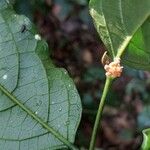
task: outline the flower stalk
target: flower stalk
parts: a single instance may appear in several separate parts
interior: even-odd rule
[[[110,87],[113,80],[113,78],[109,77],[107,77],[106,80],[102,96],[100,102],[96,118],[93,130],[91,139],[90,144],[89,150],[94,150],[95,143],[97,132],[100,122],[100,121],[102,114],[106,98],[108,92]]]
[[[93,130],[91,138],[89,150],[94,150],[94,149],[96,138],[97,133],[100,122],[102,115],[103,109],[105,104],[106,98],[108,92],[112,82],[115,78],[120,77],[123,69],[123,66],[120,65],[120,59],[119,57],[115,57],[113,61],[114,62],[109,62],[108,56],[106,54],[106,52],[105,52],[102,58],[102,62],[105,62],[103,61],[104,59],[106,63],[104,64],[104,68],[106,72],[105,75],[106,75],[106,79],[104,88],[102,96],[100,102],[96,117],[96,118]]]

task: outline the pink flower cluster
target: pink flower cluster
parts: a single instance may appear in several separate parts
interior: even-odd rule
[[[118,57],[114,58],[114,61],[109,64],[106,64],[104,67],[104,68],[106,71],[106,76],[114,78],[119,77],[120,77],[123,69],[123,66],[120,65],[120,58],[116,58]]]

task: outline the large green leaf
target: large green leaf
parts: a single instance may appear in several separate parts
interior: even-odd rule
[[[15,14],[11,5],[8,0],[0,0],[0,149],[5,150],[46,150],[61,149],[69,147],[74,150],[73,144],[77,128],[80,121],[81,113],[81,105],[79,96],[73,82],[68,75],[68,73],[63,69],[56,68],[52,63],[49,57],[47,45],[35,32],[33,26],[29,20],[29,19],[24,16]]]
[[[149,22],[147,18],[149,17],[150,13],[150,1],[148,0],[140,1],[142,0],[90,0],[90,12],[94,20],[95,25],[97,30],[108,50],[111,57],[120,56],[125,49],[127,49],[123,61],[127,64],[133,67],[141,69],[145,69],[150,68],[150,67],[146,66],[145,67],[145,63],[147,65],[150,63],[148,59],[149,57],[150,59],[150,49],[149,47],[150,35],[149,31],[150,27]]]

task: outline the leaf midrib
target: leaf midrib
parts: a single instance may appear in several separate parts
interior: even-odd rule
[[[34,119],[41,125],[46,129],[58,139],[67,146],[71,149],[74,150],[76,150],[75,146],[71,143],[65,138],[56,131],[46,123],[39,117],[28,108],[24,105],[14,96],[6,89],[0,84],[0,90],[8,97],[16,104],[22,109],[30,116]]]

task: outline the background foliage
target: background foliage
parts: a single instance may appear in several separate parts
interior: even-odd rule
[[[76,144],[84,149],[86,149],[89,144],[90,137],[97,108],[101,94],[104,82],[104,72],[100,63],[100,59],[105,49],[96,32],[89,14],[88,7],[88,0],[41,0],[35,1],[25,0],[11,1],[15,3],[15,7],[18,13],[23,13],[30,17],[36,24],[39,31],[44,38],[48,41],[49,45],[53,50],[51,56],[57,66],[65,67],[74,79],[80,93],[82,99],[83,109],[83,116],[79,131],[76,140]],[[150,73],[148,72],[139,71],[126,67],[124,71],[123,75],[120,79],[116,80],[109,94],[106,106],[104,112],[104,116],[102,120],[102,133],[98,134],[97,143],[97,147],[101,147],[104,149],[110,150],[115,149],[124,150],[128,149],[133,150],[139,149],[142,139],[141,132],[143,128],[150,127],[150,118],[149,114],[150,100]]]

